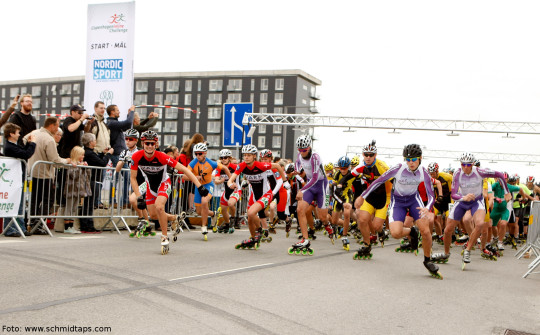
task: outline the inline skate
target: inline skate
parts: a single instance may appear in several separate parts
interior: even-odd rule
[[[414,226],[410,228],[410,234],[409,239],[410,241],[400,245],[399,247],[394,250],[397,252],[404,252],[408,253],[411,252],[415,254],[417,257],[418,253],[419,241],[418,229]]]
[[[450,255],[451,254],[440,253],[436,253],[431,256],[431,258],[432,262],[437,263],[448,263]]]
[[[323,229],[323,224],[321,220],[317,219],[315,219],[314,227],[316,231],[322,231]]]
[[[187,213],[183,212],[179,215],[177,215],[175,222],[174,220],[171,226],[173,233],[173,242],[176,242],[178,237],[177,237],[180,232],[183,232],[183,229],[181,227],[181,223],[184,224],[185,224],[184,218],[185,219],[186,218],[186,214]]]
[[[260,242],[265,242],[270,243],[272,241],[272,237],[270,236],[269,235],[269,230],[267,229],[262,229],[259,231],[260,235]]]
[[[310,248],[310,243],[309,239],[303,239],[297,243],[292,245],[293,246],[288,249],[288,254],[291,255],[295,254],[298,255],[302,254],[303,255],[312,255],[314,254],[314,250]]]
[[[168,253],[169,251],[169,237],[167,236],[163,236],[162,234],[161,241],[161,254],[164,255]]]
[[[439,269],[437,265],[435,265],[431,260],[429,261],[424,261],[423,263],[425,267],[428,271],[432,277],[439,279],[443,279],[442,275],[438,272]]]
[[[285,229],[287,239],[289,237],[292,223],[292,220],[289,218],[288,217],[285,223]]]
[[[471,262],[470,255],[470,251],[468,250],[464,250],[463,254],[462,263],[462,271],[464,271],[466,264],[470,263]]]
[[[143,237],[144,232],[149,224],[149,223],[147,220],[143,219],[139,219],[138,224],[134,232],[129,233],[129,237],[136,237],[139,239],[142,235]]]
[[[201,228],[201,232],[203,236],[203,240],[206,241],[208,240],[207,233],[208,235],[208,229],[206,225],[202,225]]]
[[[366,259],[371,259],[373,255],[371,252],[371,245],[365,244],[364,242],[364,245],[353,255],[353,259],[355,260]]]
[[[310,228],[309,226],[308,229],[308,239],[313,240],[314,240],[318,237],[315,234],[315,230]],[[298,237],[298,239],[302,239],[304,237],[300,234]]]
[[[384,244],[386,240],[389,240],[389,235],[388,231],[386,231],[383,227],[383,230],[377,233],[380,244],[381,242],[381,247],[384,247]]]
[[[260,244],[259,236],[258,235],[254,237],[250,237],[250,238],[243,241],[239,244],[235,245],[235,249],[252,249],[256,250],[259,248]]]
[[[344,250],[349,251],[350,249],[350,245],[349,241],[347,237],[342,237],[342,241],[343,247]]]
[[[325,227],[326,232],[330,239],[332,244],[334,244],[334,231],[331,225],[330,224],[326,224]]]
[[[276,234],[276,229],[275,229],[277,221],[278,220],[277,217],[273,220],[273,222],[269,224],[269,233],[274,234]]]
[[[481,255],[483,258],[488,259],[493,261],[497,261],[497,258],[487,247],[482,250]]]
[[[467,235],[463,235],[456,239],[455,244],[455,245],[460,246],[460,245],[464,245],[468,242],[469,238],[469,236]]]

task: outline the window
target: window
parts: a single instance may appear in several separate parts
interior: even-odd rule
[[[2,98],[5,98],[6,96],[6,89],[4,88],[2,88]]]
[[[279,150],[273,150],[272,153],[273,151],[273,156],[276,157],[281,157],[281,151]]]
[[[165,97],[165,105],[178,105],[179,98],[179,94],[166,94]]]
[[[186,80],[185,83],[185,91],[187,92],[191,92],[192,90],[192,80]]]
[[[268,113],[267,112],[267,107],[259,107],[259,113],[264,114]]]
[[[79,104],[80,102],[80,97],[78,96],[74,96],[73,99],[72,104]]]
[[[177,132],[177,122],[167,121],[168,122],[164,122],[164,127],[163,131],[166,132]],[[176,138],[175,141],[172,143],[176,143]]]
[[[190,131],[190,121],[185,121],[183,124],[183,132],[185,133],[189,133]]]
[[[283,105],[283,93],[275,93],[274,104],[277,105]]]
[[[265,91],[268,90],[268,79],[261,79],[261,91]]]
[[[238,103],[242,101],[241,94],[242,93],[229,93],[227,99],[227,103]]]
[[[221,121],[209,121],[207,127],[207,132],[210,133],[220,133],[221,129]]]
[[[196,133],[200,132],[199,129],[199,122],[197,121],[195,125],[196,127],[195,132],[198,132]]]
[[[249,102],[253,103],[255,99],[255,94],[253,93],[250,94],[250,98]]]
[[[10,97],[13,98],[18,94],[19,94],[19,87],[13,87],[11,88],[10,89]]]
[[[154,104],[159,105],[163,105],[163,94],[155,94],[154,99]]]
[[[73,94],[80,94],[80,84],[76,83],[74,84],[73,85]]]
[[[147,94],[135,94],[134,104],[137,105],[147,105]]]
[[[187,120],[191,118],[192,111],[188,110],[184,110],[184,119]]]
[[[138,113],[141,119],[146,118],[148,114],[147,109],[148,108],[136,108],[135,111],[136,112]]]
[[[136,81],[136,92],[148,92],[148,81]]]
[[[160,132],[161,132],[162,126],[162,122],[160,121],[159,120],[153,128],[155,131]]]
[[[275,90],[284,90],[284,79],[282,78],[278,78],[277,80],[276,78],[275,85]]]
[[[281,136],[273,136],[272,139],[272,148],[281,148]]]
[[[222,111],[221,107],[209,107],[208,110],[208,119],[216,119],[220,120],[221,118],[221,111]]]
[[[66,95],[71,94],[71,88],[72,88],[71,84],[63,84],[60,92],[61,95]]]
[[[49,90],[51,90],[51,94],[56,94],[56,85],[51,85],[51,89]]]
[[[198,80],[198,91],[201,91],[202,84],[201,80]]]
[[[167,92],[179,92],[179,80],[170,80],[172,81],[167,81]]]
[[[163,92],[164,82],[162,81],[156,81],[155,84],[155,92]]]
[[[208,103],[208,105],[221,105],[222,97],[223,96],[219,93],[212,93],[214,94],[209,94]]]
[[[33,99],[33,106],[32,106],[34,110],[36,110],[40,108],[40,101],[42,100],[38,99]],[[4,109],[4,107],[1,108]]]
[[[251,79],[251,91],[254,91],[255,89],[255,79]]]
[[[260,148],[264,148],[266,145],[265,140],[266,140],[265,136],[259,136],[258,139],[258,143],[257,147]]]
[[[71,102],[71,97],[62,97],[61,100],[61,107],[64,108],[68,108],[72,105]]]
[[[282,114],[283,112],[283,107],[275,107],[274,109],[274,113],[277,114]]]
[[[258,125],[257,127],[257,131],[261,134],[265,134],[266,132],[266,125]]]
[[[32,89],[32,95],[33,97],[37,97],[41,96],[41,86],[33,86]]]
[[[222,91],[223,81],[224,80],[210,80],[209,83],[209,91]]]
[[[184,106],[188,106],[191,105],[191,94],[185,94],[184,101]]]
[[[201,102],[201,94],[197,94],[197,106],[200,106]]]
[[[302,104],[306,105],[307,103],[306,99],[302,99]]]
[[[215,147],[219,147],[220,145],[221,136],[217,135],[208,135],[206,138],[210,146]]]
[[[163,108],[154,108],[154,109],[153,111],[159,115],[163,115],[162,112],[163,112]]]
[[[273,134],[281,134],[282,132],[282,125],[273,125]]]
[[[178,115],[178,110],[170,108],[166,108],[165,111],[165,119],[177,119]]]
[[[268,93],[261,93],[260,96],[260,105],[267,105],[268,95]]]
[[[303,85],[303,90],[308,91],[308,89],[307,85]]]
[[[241,91],[242,89],[242,79],[231,79],[233,80],[229,80],[228,90],[231,91],[231,90],[236,91]]]
[[[182,144],[186,141],[191,139],[191,136],[188,134],[186,134],[182,136]]]
[[[164,144],[167,145],[176,145],[177,143],[177,136],[175,135],[164,135]]]

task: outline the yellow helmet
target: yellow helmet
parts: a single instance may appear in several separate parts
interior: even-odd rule
[[[351,166],[355,167],[356,166],[360,164],[360,158],[358,156],[354,156],[351,160]]]
[[[325,171],[332,171],[334,168],[333,164],[331,163],[327,163],[324,167]]]

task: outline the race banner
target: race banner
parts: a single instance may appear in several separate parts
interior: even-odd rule
[[[21,200],[23,190],[21,162],[16,159],[0,158],[0,217],[12,217],[18,215],[19,207]]]
[[[119,120],[125,119],[129,108],[133,103],[133,91],[134,79],[133,68],[134,46],[135,10],[135,2],[126,2],[122,3],[96,4],[88,5],[87,32],[87,56],[84,105],[91,115],[95,101],[103,101],[107,107],[112,104],[118,105],[121,114]]]

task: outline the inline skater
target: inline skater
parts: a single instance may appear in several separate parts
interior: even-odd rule
[[[305,180],[296,173],[294,164],[290,162],[286,167],[285,173],[286,172],[289,183],[291,186],[288,205],[289,209],[289,216],[286,220],[285,225],[286,236],[288,239],[290,230],[291,230],[292,218],[297,218],[297,209],[298,201],[296,197],[298,192],[305,184]]]
[[[248,199],[248,225],[250,232],[250,238],[235,246],[236,249],[257,248],[260,242],[260,235],[256,233],[260,225],[260,219],[265,217],[264,209],[269,205],[273,198],[273,193],[268,179],[269,175],[265,172],[273,168],[277,170],[282,178],[286,180],[284,172],[280,165],[275,163],[264,163],[257,161],[257,155],[258,151],[256,146],[249,144],[242,148],[243,162],[237,165],[236,171],[232,174],[227,184],[229,188],[236,188],[235,180],[242,172],[250,185]],[[284,183],[285,188],[290,188],[289,182]]]
[[[240,198],[242,193],[242,190],[238,182],[236,190],[228,187],[227,182],[229,180],[229,176],[220,172],[223,170],[217,170],[216,176],[223,179],[225,189],[220,199],[221,214],[223,215],[223,223],[217,228],[218,232],[229,233],[234,233],[234,225],[230,225],[230,213],[236,216],[236,204]],[[231,162],[232,158],[232,152],[228,149],[222,149],[219,154],[220,164],[228,169],[232,176],[238,165]]]
[[[332,225],[343,225],[342,240],[343,249],[349,251],[349,246],[348,233],[352,209],[353,196],[352,187],[352,179],[350,179],[348,183],[342,186],[342,188],[339,193],[335,192],[333,188],[331,190],[333,200],[332,217]],[[346,156],[339,158],[337,165],[339,170],[333,175],[333,184],[337,185],[341,179],[349,173],[350,163],[350,159]],[[343,214],[343,220],[341,220],[341,214]]]
[[[277,217],[281,220],[285,220],[286,216],[285,212],[287,204],[287,190],[283,186],[283,181],[288,179],[282,179],[280,174],[275,168],[267,171],[270,188],[272,189],[273,199],[266,208],[270,209],[272,203],[276,202]],[[267,220],[266,216],[265,218],[261,218],[262,231],[261,232],[261,242],[267,241],[271,242],[272,238],[269,235]],[[259,152],[260,161],[264,163],[273,163],[273,155],[270,149],[264,149]],[[275,235],[275,222],[272,222],[270,226]]]
[[[440,192],[436,193],[436,200],[434,205],[435,225],[435,229],[437,236],[438,242],[442,242],[443,237],[443,233],[444,227],[446,223],[446,219],[448,215],[449,205],[451,201],[451,193],[452,175],[445,172],[439,172],[439,165],[435,162],[433,162],[428,165],[428,171],[431,177],[435,179],[440,181],[442,189],[442,193]]]
[[[451,196],[455,203],[450,212],[444,232],[444,244],[445,254],[441,256],[448,260],[450,253],[451,236],[456,226],[463,217],[466,211],[470,210],[472,216],[474,227],[470,235],[469,243],[463,253],[463,258],[462,269],[464,269],[466,263],[470,263],[470,251],[481,232],[485,224],[485,204],[483,200],[483,179],[492,177],[501,179],[505,177],[501,172],[478,168],[474,166],[475,157],[470,153],[465,152],[460,156],[461,168],[457,169],[453,176],[452,191]],[[506,199],[510,200],[511,196],[508,192],[507,183],[503,183],[503,187]]]
[[[171,182],[167,172],[167,166],[172,167],[184,174],[195,184],[199,192],[203,197],[209,194],[208,190],[202,185],[191,171],[164,153],[156,150],[159,138],[156,132],[150,130],[145,132],[141,136],[141,141],[143,144],[143,149],[136,152],[132,155],[131,164],[131,185],[137,197],[139,208],[144,207],[145,202],[151,218],[158,219],[162,231],[161,244],[161,250],[162,254],[167,254],[169,249],[169,239],[167,235],[167,231],[168,227],[167,223],[169,219],[168,215],[165,211],[165,206],[171,191]],[[137,171],[141,170],[147,184],[146,196],[146,200],[142,197],[138,187],[137,178]]]

